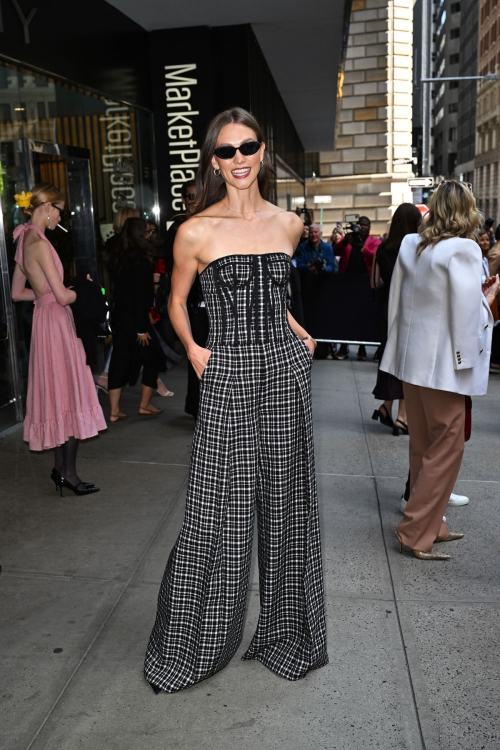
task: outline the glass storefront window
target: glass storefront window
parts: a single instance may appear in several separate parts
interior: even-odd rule
[[[52,232],[50,239],[60,254],[68,279],[88,261],[103,284],[107,288],[105,241],[113,235],[113,218],[120,206],[136,207],[142,217],[155,221],[158,217],[152,114],[60,80],[0,60],[0,197],[5,229],[6,260],[10,274],[14,265],[14,249],[12,233],[16,225],[28,219],[15,204],[14,195],[30,189],[36,182],[49,181],[57,185],[65,196],[68,234]],[[20,358],[23,372],[26,377],[29,347],[31,303],[16,304]]]

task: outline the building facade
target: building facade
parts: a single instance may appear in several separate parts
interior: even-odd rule
[[[403,202],[412,200],[411,190],[407,187],[407,179],[412,173],[412,0],[353,0],[345,65],[340,78],[338,121],[335,150],[319,154],[318,174],[307,182],[307,206],[313,207],[313,195],[331,195],[331,203],[323,205],[324,235],[328,235],[337,221],[343,221],[346,215],[355,213],[368,216],[372,222],[372,233],[377,234],[384,232],[395,208]]]
[[[474,183],[474,175],[476,148],[476,99],[478,87],[477,80],[464,80],[459,82],[458,93],[458,127],[457,162],[455,169],[456,176],[463,181]],[[465,77],[478,75],[479,19],[479,0],[461,0],[461,25],[459,76]]]
[[[500,152],[500,81],[484,81],[479,84],[477,91],[477,108],[476,119],[477,131],[475,169],[475,191],[480,210],[487,216],[494,219],[496,224],[499,220],[500,196],[499,174]],[[479,58],[478,62],[479,76],[500,72],[500,42],[498,35],[500,28],[500,6],[493,0],[480,0],[479,9]]]
[[[458,144],[459,80],[432,84],[431,90],[432,138],[431,173],[438,177],[450,177],[456,175]],[[433,17],[433,29],[432,78],[455,77],[460,76],[461,22],[461,0],[439,0],[434,4]]]

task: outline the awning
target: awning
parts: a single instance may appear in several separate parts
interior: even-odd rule
[[[282,97],[306,151],[328,151],[333,149],[338,75],[343,43],[350,13],[351,0],[238,0],[191,0],[185,3],[167,3],[162,0],[108,0],[111,4],[148,31],[195,26],[222,26],[242,24],[251,24]]]

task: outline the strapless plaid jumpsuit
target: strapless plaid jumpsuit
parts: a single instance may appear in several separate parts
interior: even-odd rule
[[[206,345],[212,352],[201,380],[200,408],[193,441],[185,516],[182,529],[169,558],[159,594],[157,615],[146,655],[145,676],[152,685],[172,693],[210,677],[227,665],[241,644],[251,559],[254,513],[257,508],[260,614],[256,631],[243,659],[257,659],[279,675],[292,681],[305,677],[308,671],[327,664],[322,567],[314,461],[310,383],[311,355],[306,345],[292,332],[287,320],[286,291],[291,261],[285,252],[260,255],[230,255],[214,261],[200,275],[210,322],[209,338]]]

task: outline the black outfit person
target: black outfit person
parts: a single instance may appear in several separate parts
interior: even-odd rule
[[[112,314],[113,346],[108,378],[109,390],[121,388],[127,384],[133,385],[137,382],[141,368],[143,368],[142,384],[156,390],[159,370],[158,350],[154,345],[154,333],[149,317],[154,300],[154,285],[153,266],[147,257],[138,255],[135,259],[130,260],[128,264],[119,266],[114,282]],[[153,338],[146,347],[137,341],[138,332],[144,335],[147,331]]]
[[[375,262],[379,267],[381,280],[384,282],[385,294],[382,310],[385,325],[383,333],[383,338],[380,348],[380,360],[381,362],[387,341],[388,333],[388,316],[389,294],[391,279],[398,256],[397,252],[388,253],[386,243],[383,242],[378,246],[375,258]],[[403,385],[401,381],[389,373],[380,370],[380,364],[377,373],[377,378],[376,385],[372,393],[378,401],[391,401],[404,399]]]
[[[201,379],[200,409],[194,436],[184,524],[169,559],[159,594],[157,616],[146,654],[145,677],[153,686],[172,693],[212,676],[228,664],[238,648],[242,636],[250,568],[255,508],[258,517],[260,614],[256,632],[243,658],[258,660],[285,679],[296,680],[327,663],[322,566],[314,460],[310,383],[311,353],[288,325],[286,301],[290,262],[286,253],[275,252],[262,255],[228,255],[213,261],[200,275],[211,326],[207,346],[212,352]]]

